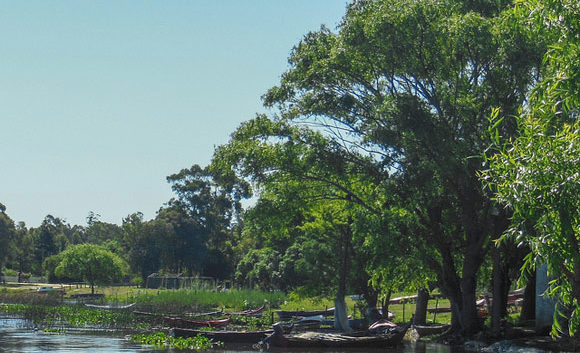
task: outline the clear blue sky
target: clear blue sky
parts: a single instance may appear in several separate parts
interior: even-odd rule
[[[347,0],[298,0],[76,1],[0,1],[0,200],[7,208],[6,212],[15,222],[24,221],[29,226],[38,226],[47,214],[62,218],[72,224],[85,225],[89,211],[101,214],[101,220],[118,224],[130,213],[142,211],[147,219],[153,218],[160,207],[173,196],[165,176],[195,164],[206,165],[210,160],[215,146],[226,143],[230,135],[240,123],[263,111],[260,97],[270,87],[276,84],[287,67],[287,58],[291,49],[308,31],[317,30],[322,23],[334,29],[345,12]]]

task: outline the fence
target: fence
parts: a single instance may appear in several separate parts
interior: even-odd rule
[[[47,279],[45,277],[31,276],[27,278],[26,277],[26,281],[20,283],[47,283]],[[9,282],[18,283],[18,276],[3,276],[0,278],[0,282]]]

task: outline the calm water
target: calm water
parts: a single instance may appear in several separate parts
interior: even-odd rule
[[[119,333],[115,334],[80,332],[61,334],[45,333],[35,329],[23,319],[0,317],[0,352],[21,353],[70,352],[96,352],[103,353],[126,352],[164,352],[163,350],[154,350],[148,347],[132,344]],[[302,353],[306,352],[327,353],[436,353],[458,353],[447,346],[433,344],[413,343],[407,342],[396,349],[384,350],[343,350],[321,349],[315,350],[281,349],[271,350],[275,352],[289,352]],[[224,349],[211,351],[218,353],[257,353],[250,346],[229,346]],[[178,352],[173,350],[164,350],[168,352]]]

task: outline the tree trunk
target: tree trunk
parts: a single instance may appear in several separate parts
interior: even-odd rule
[[[368,288],[367,292],[363,295],[366,302],[367,306],[365,315],[367,319],[367,323],[370,325],[380,319],[380,314],[377,308],[378,298],[378,292],[372,289],[373,288]]]
[[[383,318],[388,318],[389,311],[390,299],[392,295],[392,290],[390,287],[389,289],[386,296],[383,300],[382,305],[382,314]]]
[[[338,282],[338,288],[336,297],[334,301],[335,307],[335,328],[342,331],[350,332],[351,330],[348,321],[345,298],[346,292],[346,284],[348,268],[348,261],[349,247],[351,235],[349,226],[345,226],[340,231],[339,245],[340,255],[340,259],[338,275],[339,275]]]
[[[337,296],[334,300],[335,310],[334,321],[334,325],[335,329],[342,331],[349,332],[351,331],[348,321],[346,303],[343,294],[342,298],[338,293]]]
[[[417,293],[416,306],[414,318],[414,324],[421,325],[425,325],[427,317],[427,311],[429,296],[429,291],[424,288],[420,288]]]
[[[469,336],[481,330],[482,326],[482,320],[481,320],[475,303],[476,301],[476,277],[474,273],[465,273],[461,281],[461,302],[462,306],[460,309],[461,316],[460,318],[465,335]],[[469,272],[468,270],[463,272]]]
[[[501,334],[501,320],[504,318],[506,305],[507,305],[505,294],[506,290],[506,275],[507,275],[503,269],[501,258],[501,249],[493,246],[492,251],[493,267],[492,290],[491,325],[491,329],[492,333],[495,337],[499,337]]]
[[[535,320],[536,312],[535,314],[536,290],[536,275],[534,271],[528,275],[528,281],[525,288],[524,293],[522,307],[520,315],[520,321]]]

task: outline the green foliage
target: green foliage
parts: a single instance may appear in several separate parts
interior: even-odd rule
[[[194,311],[213,310],[217,308],[230,308],[233,310],[241,310],[260,307],[266,304],[275,307],[279,306],[286,298],[285,294],[279,291],[273,291],[269,292],[257,290],[235,289],[222,292],[205,290],[161,290],[153,292],[148,292],[134,298],[138,305],[148,305],[158,308],[162,312],[173,312]]]
[[[150,334],[142,334],[132,335],[131,338],[132,342],[139,343],[146,345],[151,345],[157,348],[173,348],[181,350],[193,350],[197,352],[202,351],[206,351],[212,348],[222,346],[223,344],[215,342],[203,335],[199,334],[195,337],[183,338],[177,338],[169,336],[163,332],[158,332]]]
[[[91,244],[81,244],[71,246],[61,254],[61,261],[55,269],[56,276],[65,276],[69,278],[88,282],[91,286],[92,293],[94,289],[95,284],[108,284],[120,281],[128,269],[128,265],[117,255],[97,245]]]
[[[62,260],[62,253],[50,256],[45,259],[42,265],[43,274],[46,276],[48,281],[52,283],[59,281],[67,280],[67,276],[60,277],[56,275],[55,271],[58,266]]]
[[[117,329],[122,329],[135,328],[137,324],[136,317],[130,312],[93,309],[80,305],[51,305],[47,303],[45,304],[7,304],[0,307],[0,312],[21,315],[42,327],[52,328],[52,326],[77,328],[82,327],[95,327]]]
[[[255,287],[270,290],[279,287],[280,281],[279,265],[280,259],[280,255],[275,250],[268,248],[250,250],[242,259],[238,264],[236,271],[236,281],[251,288]]]
[[[266,329],[271,328],[272,324],[270,315],[264,315],[260,317],[243,316],[233,315],[231,323],[234,325],[239,325],[245,327],[245,329],[251,331],[262,330]]]
[[[571,308],[571,313],[566,315],[569,322],[569,333],[573,334],[580,325],[580,252],[578,242],[580,231],[580,124],[578,117],[580,110],[580,65],[578,59],[580,52],[580,9],[575,1],[542,1],[528,0],[519,2],[514,15],[530,33],[548,39],[550,44],[543,61],[542,78],[533,92],[527,105],[522,108],[518,116],[519,136],[511,140],[497,131],[502,122],[498,110],[492,116],[490,133],[493,144],[488,152],[489,168],[482,176],[496,196],[497,201],[513,211],[512,225],[504,237],[532,249],[521,272],[525,272],[537,264],[547,263],[550,275],[555,276],[547,293],[558,298],[562,306]],[[558,321],[554,320],[554,334],[561,329]],[[557,311],[555,317],[562,315]]]
[[[6,208],[3,204],[0,203],[0,270],[4,267],[5,263],[9,255],[10,243],[13,237],[15,231],[14,222],[8,216],[5,212]],[[1,276],[1,270],[0,273]]]

